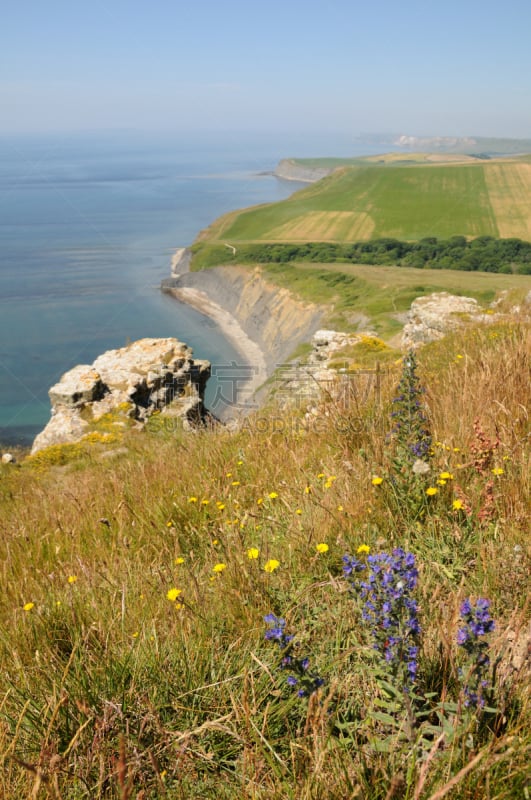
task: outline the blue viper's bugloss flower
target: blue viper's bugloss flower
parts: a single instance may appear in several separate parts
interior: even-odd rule
[[[485,702],[483,695],[489,684],[487,676],[490,665],[490,659],[488,653],[488,643],[483,637],[494,630],[495,624],[490,614],[490,601],[479,597],[474,607],[467,597],[460,607],[460,614],[463,626],[459,628],[456,639],[458,644],[467,653],[467,665],[459,670],[459,675],[462,680],[465,706],[480,709],[484,706]]]
[[[300,698],[311,694],[324,684],[324,680],[317,673],[309,671],[310,659],[306,656],[298,659],[294,653],[296,646],[293,642],[294,636],[285,632],[285,620],[270,613],[263,618],[269,627],[265,633],[265,638],[270,641],[276,642],[281,652],[279,666],[280,670],[290,670],[285,682],[290,688],[299,687],[297,694]]]
[[[350,581],[352,590],[358,589],[364,602],[361,617],[370,624],[373,644],[387,670],[398,678],[402,689],[407,690],[410,684],[414,682],[417,676],[418,642],[421,631],[416,600],[411,595],[416,587],[418,578],[414,555],[396,547],[391,554],[385,552],[368,556],[364,580],[355,581],[351,578],[356,572],[364,570],[366,566],[349,556],[343,557],[343,572]]]

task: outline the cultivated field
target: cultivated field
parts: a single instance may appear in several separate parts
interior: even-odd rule
[[[526,158],[509,160],[475,161],[468,163],[429,162],[429,156],[424,154],[419,162],[397,164],[393,159],[379,163],[357,161],[356,165],[340,169],[333,174],[282,202],[241,211],[215,223],[203,238],[212,241],[244,242],[327,241],[347,242],[389,237],[405,240],[416,240],[430,236],[445,238],[460,234],[470,238],[485,235],[531,239],[531,165]]]

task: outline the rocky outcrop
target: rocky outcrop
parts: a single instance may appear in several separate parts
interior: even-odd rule
[[[294,159],[282,159],[276,167],[273,173],[276,177],[286,180],[291,180],[306,183],[313,183],[329,175],[334,171],[334,167],[308,167]]]
[[[145,338],[123,348],[109,351],[98,357],[92,365],[78,365],[63,375],[61,379],[49,392],[52,408],[52,415],[49,423],[33,442],[32,454],[52,444],[79,442],[103,416],[113,412],[142,424],[156,411],[183,417],[184,422],[190,424],[202,418],[204,389],[210,373],[210,363],[193,360],[191,348],[174,338],[158,339]],[[116,425],[125,425],[118,419]]]
[[[414,348],[420,345],[443,338],[448,333],[468,321],[484,321],[484,312],[474,298],[457,296],[444,292],[439,292],[414,300],[408,313],[402,335],[402,348],[407,349]]]
[[[162,289],[187,302],[186,293],[181,293],[182,289],[193,288],[205,293],[209,298],[235,318],[245,333],[261,349],[265,362],[267,371],[270,375],[278,365],[284,363],[300,343],[308,341],[319,325],[323,312],[318,306],[298,300],[291,292],[268,282],[259,268],[251,269],[238,266],[223,266],[185,274],[178,278],[163,281]]]

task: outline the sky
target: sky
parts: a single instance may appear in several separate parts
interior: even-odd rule
[[[531,138],[531,3],[527,0],[449,0],[445,2],[396,0],[160,0],[1,0],[0,53],[0,134],[132,129],[149,131],[218,132],[222,131],[360,134],[370,132],[458,136],[468,135]]]

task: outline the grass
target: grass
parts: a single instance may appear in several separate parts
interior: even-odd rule
[[[335,173],[308,187],[281,202],[231,213],[214,223],[202,236],[202,241],[239,243],[244,242],[326,241],[344,242],[389,237],[405,240],[415,240],[430,236],[446,238],[456,235],[475,237],[480,235],[509,236],[530,240],[530,218],[527,200],[531,178],[526,158],[501,161],[481,161],[469,163],[427,163],[427,156],[421,156],[416,163],[396,165],[393,159],[383,165],[356,159],[354,165],[337,169]]]
[[[265,275],[277,285],[289,289],[306,301],[324,304],[330,306],[322,325],[334,326],[342,330],[353,330],[370,327],[386,339],[399,332],[402,328],[401,317],[410,307],[412,301],[419,296],[442,291],[474,297],[481,304],[489,304],[502,290],[510,293],[511,302],[515,306],[531,288],[531,277],[483,273],[470,273],[447,270],[420,270],[413,268],[341,264],[290,264],[261,265]]]
[[[443,798],[469,800],[525,797],[530,750],[529,681],[515,654],[525,645],[528,621],[529,375],[530,331],[523,327],[500,326],[462,332],[424,349],[418,359],[434,441],[430,482],[445,470],[453,475],[414,519],[405,504],[395,509],[386,440],[400,365],[392,363],[381,374],[380,392],[368,392],[353,406],[324,399],[312,425],[295,411],[271,411],[249,418],[239,432],[215,431],[185,435],[160,419],[145,432],[124,429],[121,454],[110,460],[90,445],[37,469],[30,460],[0,467],[0,565],[3,589],[0,600],[0,796],[74,800],[104,798],[344,799]],[[365,544],[377,553],[400,545],[415,554],[420,573],[418,595],[424,629],[417,692],[432,709],[413,739],[405,734],[398,706],[377,675],[368,630],[342,577],[342,556]],[[490,645],[498,676],[492,702],[497,710],[477,718],[459,707],[458,651],[455,641],[459,603],[466,596],[490,598],[497,625]],[[280,614],[326,683],[316,696],[302,700],[289,691],[274,648],[265,639],[264,614]],[[467,511],[453,510],[455,497],[462,497]],[[374,474],[385,476],[380,487],[372,484]],[[272,572],[264,568],[272,559],[280,563]],[[479,459],[478,442],[488,455]]]

